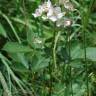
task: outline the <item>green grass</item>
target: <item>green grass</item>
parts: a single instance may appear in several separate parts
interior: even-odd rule
[[[72,26],[68,27],[63,27],[57,28],[56,25],[49,21],[44,21],[40,18],[34,18],[32,15],[37,7],[41,4],[41,0],[0,0],[0,96],[96,96],[96,40],[96,0],[71,0],[74,5],[75,9],[77,10],[73,12],[69,12],[68,17],[72,19],[73,23]],[[52,0],[53,5],[54,3],[58,4],[58,0]]]

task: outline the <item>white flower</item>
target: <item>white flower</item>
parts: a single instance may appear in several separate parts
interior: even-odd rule
[[[64,15],[65,14],[61,12],[61,8],[59,7],[54,7],[50,8],[47,14],[48,19],[49,19],[54,22],[63,17]]]
[[[55,7],[54,10],[55,14],[56,14],[58,19],[62,18],[64,14],[62,13],[61,12],[61,8],[59,7]]]
[[[51,1],[49,0],[48,1],[38,7],[35,11],[36,12],[32,14],[35,18],[41,16],[44,12],[48,12],[49,10],[52,6]]]
[[[72,22],[72,20],[70,19],[64,19],[66,20],[61,19],[57,21],[56,24],[57,27],[63,26],[66,27],[71,26]]]
[[[38,8],[38,9],[35,10],[35,13],[32,14],[35,18],[41,16],[42,14],[42,10]]]
[[[49,19],[50,20],[54,22],[56,22],[57,27],[59,27],[63,25],[64,26],[70,26],[71,24],[70,20],[67,20],[67,21],[62,18],[66,13],[67,12],[62,12],[60,7],[55,6],[57,7],[55,7],[53,6],[50,0],[46,1],[48,2],[45,2],[37,8],[34,14],[32,14],[35,18],[41,16],[42,19],[45,20]],[[73,5],[68,1],[70,0],[65,0],[61,1],[64,2],[64,7],[69,10],[73,10]]]
[[[68,19],[64,20],[64,27],[66,27],[71,26],[72,22],[72,20],[71,19]]]
[[[42,5],[43,10],[42,8],[43,12],[48,12],[48,11],[52,6],[52,4],[50,0],[48,0],[48,1],[43,4]]]

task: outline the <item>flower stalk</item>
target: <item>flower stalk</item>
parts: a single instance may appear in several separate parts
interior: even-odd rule
[[[57,62],[56,57],[57,59],[56,54],[56,49],[57,45],[60,35],[61,31],[58,31],[56,35],[56,32],[54,32],[54,40],[53,53],[53,63],[56,70],[57,68]]]

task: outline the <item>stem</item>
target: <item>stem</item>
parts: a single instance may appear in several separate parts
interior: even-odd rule
[[[49,71],[50,77],[49,88],[49,92],[48,96],[52,96],[52,80],[53,82],[52,77],[52,71],[51,66],[51,62],[49,62]]]
[[[56,58],[56,54],[55,45],[54,43],[53,52],[53,61],[55,69],[57,69]]]
[[[56,31],[54,29],[54,33],[53,37],[54,35],[53,40],[51,48],[53,45],[52,51],[53,59],[52,57],[53,61],[53,64],[55,68],[57,68],[56,59],[56,49],[58,40],[61,32],[59,30],[56,36]],[[52,66],[50,61],[49,65],[49,69],[50,77],[50,89],[49,96],[53,95],[52,94]]]
[[[69,57],[69,63],[68,61],[70,75],[70,84],[71,92],[71,96],[73,96],[73,92],[72,81],[72,74],[71,70],[72,70],[70,63],[71,59],[71,48],[70,50],[71,46],[70,33],[70,27],[67,35],[68,35],[67,39],[68,37],[68,45]]]
[[[84,46],[84,57],[85,65],[86,77],[86,82],[87,92],[87,96],[89,96],[89,86],[88,73],[88,68],[87,57],[86,52],[87,54],[86,49],[86,35],[85,30],[83,35],[84,37],[83,36],[84,40],[83,42]]]
[[[56,45],[55,40],[56,42],[55,38],[56,40],[56,31],[54,29],[53,38],[53,46],[52,50],[53,54],[53,63],[55,70],[57,68],[56,59]]]
[[[59,37],[61,32],[59,30],[56,36],[56,33],[54,33],[54,40],[53,53],[53,61],[55,68],[57,68],[57,64],[56,55],[56,49]]]
[[[88,25],[89,21],[90,13],[91,15],[91,10],[95,0],[91,0],[93,1],[90,1],[90,5],[88,7],[87,12],[84,13],[84,11],[81,16],[82,18],[82,28],[83,36],[83,40],[84,54],[85,67],[86,75],[86,86],[87,92],[87,96],[90,96],[89,88],[89,84],[88,71],[88,67],[87,58],[86,45],[86,29]],[[84,4],[83,5],[84,7]]]

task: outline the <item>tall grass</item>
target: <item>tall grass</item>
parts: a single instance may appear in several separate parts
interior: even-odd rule
[[[73,5],[77,9],[73,12],[70,12],[68,16],[70,15],[73,22],[71,27],[63,27],[57,28],[56,25],[49,21],[44,21],[40,18],[35,18],[31,15],[33,14],[35,10],[43,1],[39,0],[0,0],[0,96],[95,96],[96,94],[95,89],[96,91],[96,34],[96,11],[95,13],[96,8],[94,6],[96,5],[96,1],[94,0],[84,0],[86,1],[78,0],[72,0]],[[52,0],[53,5],[54,3],[58,4],[58,0]]]

